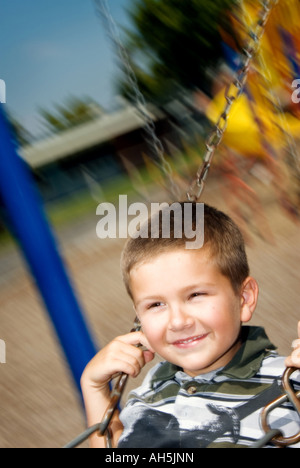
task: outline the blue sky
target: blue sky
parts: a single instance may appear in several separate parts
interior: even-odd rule
[[[7,95],[7,107],[20,122],[31,132],[38,133],[41,128],[37,111],[39,106],[53,109],[53,103],[63,103],[69,95],[83,96],[88,94],[106,108],[111,109],[115,104],[116,92],[114,86],[114,81],[118,71],[115,52],[109,39],[106,34],[103,24],[96,14],[93,0],[0,0],[0,78],[6,81]],[[117,24],[129,24],[126,9],[130,8],[131,0],[109,0],[110,10]]]

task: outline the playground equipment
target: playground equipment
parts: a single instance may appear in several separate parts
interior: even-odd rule
[[[215,128],[209,136],[206,143],[206,153],[204,157],[204,161],[187,193],[188,200],[198,202],[203,192],[206,180],[214,155],[222,140],[226,138],[229,124],[229,116],[236,101],[243,107],[238,116],[242,112],[248,131],[250,126],[257,134],[257,144],[255,148],[257,154],[261,154],[264,148],[260,141],[259,134],[260,127],[255,129],[255,120],[251,119],[252,115],[247,112],[245,99],[239,101],[243,92],[250,69],[251,61],[255,56],[264,34],[266,25],[276,1],[261,1],[255,29],[251,30],[250,39],[244,49],[244,54],[237,72],[234,77],[233,81],[226,89],[224,106],[224,91],[222,92],[223,104],[218,107],[214,101],[215,113],[212,119],[215,124]],[[254,448],[262,447],[272,441],[275,445],[284,446],[298,443],[300,439],[300,432],[291,438],[285,438],[280,430],[270,428],[267,419],[269,412],[284,402],[290,400],[300,415],[299,394],[294,392],[289,383],[289,379],[296,369],[287,368],[283,377],[283,386],[286,394],[279,397],[267,407],[263,414],[263,426],[266,433],[263,439],[254,444]],[[170,167],[166,166],[164,156],[160,145],[157,145],[157,139],[153,133],[153,128],[149,122],[149,117],[145,111],[143,99],[138,89],[136,80],[132,80],[132,71],[123,48],[115,32],[115,25],[107,7],[105,0],[99,0],[97,3],[110,27],[110,31],[119,48],[120,55],[130,76],[130,82],[135,91],[137,108],[141,108],[148,126],[150,136],[154,136],[154,148],[162,162],[162,169],[173,184],[174,180]],[[126,374],[121,374],[118,378],[114,389],[111,394],[111,401],[101,422],[89,428],[64,448],[74,448],[96,432],[101,436],[106,436],[107,446],[111,448],[111,436],[109,426],[112,417],[123,392],[127,378]],[[135,323],[135,330],[139,330],[139,323]],[[176,198],[176,192],[172,193]]]
[[[37,284],[64,351],[78,389],[80,390],[80,378],[86,365],[95,354],[96,349],[79,305],[74,293],[58,250],[57,244],[47,222],[39,196],[29,170],[17,152],[2,104],[0,104],[0,197],[5,207],[11,229],[22,250]]]
[[[13,231],[19,242],[42,295],[73,373],[76,384],[80,388],[80,378],[85,365],[89,362],[96,352],[94,344],[71,286],[61,259],[53,236],[46,221],[41,204],[29,172],[18,155],[12,140],[2,106],[0,106],[0,196],[6,208]],[[227,138],[231,145],[240,145],[238,135],[244,124],[253,135],[255,154],[261,154],[263,149],[259,136],[259,132],[245,96],[241,96],[249,71],[250,63],[257,51],[273,6],[277,2],[270,0],[261,3],[262,8],[260,12],[259,20],[245,49],[240,68],[231,86],[226,93],[225,107],[218,104],[218,97],[213,105],[210,116],[216,123],[216,128],[207,141],[203,165],[199,169],[194,182],[189,189],[187,195],[189,200],[198,201],[201,197],[214,154],[223,139]],[[117,383],[117,389],[112,395],[112,403],[108,409],[105,422],[91,428],[70,447],[97,431],[104,435],[107,431],[110,418],[117,405],[126,381],[126,376],[122,375]],[[137,97],[141,106],[150,135],[153,139],[154,150],[157,152],[163,169],[173,187],[174,181],[170,168],[163,157],[163,152],[153,130],[152,123],[147,114],[139,92]],[[239,117],[239,130],[233,118],[230,124],[228,118],[234,104],[240,106]],[[269,119],[267,113],[261,116],[265,126],[268,127]],[[273,135],[272,143],[276,146],[277,135]],[[291,0],[288,4],[293,8],[297,3]],[[298,129],[298,122],[294,122],[296,133]],[[279,434],[271,433],[272,439]],[[236,104],[237,98],[241,98],[240,103]],[[286,58],[286,52],[282,59]],[[296,59],[294,69],[297,64]]]
[[[300,15],[298,2],[294,0],[277,3],[269,20],[268,25],[260,42],[260,51],[252,63],[251,73],[249,73],[244,92],[234,106],[231,112],[223,143],[245,157],[255,157],[263,159],[267,156],[267,150],[263,140],[268,140],[268,148],[273,147],[277,152],[285,148],[287,144],[287,138],[283,138],[283,134],[295,138],[299,138],[300,130],[300,121],[297,114],[297,109],[293,102],[293,82],[300,77],[300,52],[299,33]],[[255,2],[244,1],[240,3],[240,17],[232,15],[231,20],[239,40],[243,43],[254,19],[257,15],[257,6]],[[207,110],[207,117],[215,124],[224,106],[224,87],[213,99]],[[226,43],[226,49],[228,57],[237,56],[237,52]],[[243,137],[246,133],[248,138]]]

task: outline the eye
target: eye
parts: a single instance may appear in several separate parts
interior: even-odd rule
[[[161,302],[157,302],[152,304],[151,304],[146,308],[151,309],[153,309],[158,308],[163,306],[165,305]]]
[[[199,297],[205,296],[208,294],[204,292],[196,292],[192,294],[191,294],[189,298],[192,299]]]

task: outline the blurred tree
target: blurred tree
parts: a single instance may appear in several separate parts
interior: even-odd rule
[[[18,144],[22,146],[29,145],[33,138],[32,136],[18,120],[9,112],[7,114],[10,123],[12,127],[12,130],[13,136]]]
[[[204,89],[209,88],[210,80],[208,70],[214,70],[223,58],[221,41],[220,27],[228,32],[232,33],[226,11],[235,4],[236,0],[135,0],[129,13],[135,30],[126,30],[127,39],[126,47],[141,90],[147,98],[161,104],[176,92],[178,86],[187,89],[199,88]],[[124,80],[119,83],[120,92],[130,99],[131,95],[130,85]]]
[[[98,104],[90,98],[79,98],[71,96],[64,105],[56,104],[54,106],[57,111],[56,113],[43,108],[39,108],[39,112],[42,117],[42,124],[44,124],[48,130],[55,133],[63,131],[92,120],[104,114],[104,111],[99,104]]]

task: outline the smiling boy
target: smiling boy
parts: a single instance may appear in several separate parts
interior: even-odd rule
[[[123,413],[115,416],[112,425],[114,443],[120,447],[142,447],[179,448],[248,446],[262,436],[259,417],[262,407],[280,393],[278,385],[284,370],[284,359],[278,356],[263,330],[257,327],[241,327],[250,321],[257,305],[258,295],[258,284],[250,275],[243,239],[239,230],[229,217],[217,210],[206,205],[204,217],[204,245],[201,249],[189,250],[185,249],[185,239],[176,238],[171,234],[167,240],[162,235],[157,239],[144,238],[130,239],[127,243],[122,256],[122,269],[125,284],[142,326],[142,331],[118,337],[98,354],[87,367],[82,377],[82,386],[89,425],[99,422],[109,402],[109,380],[118,372],[124,372],[136,378],[145,364],[151,361],[156,353],[164,360],[149,372],[142,386],[131,394]],[[278,410],[277,417],[290,425],[297,420],[297,413],[291,409]],[[104,441],[95,435],[91,441],[92,447],[101,447]],[[147,350],[136,348],[141,343]]]
[[[256,282],[251,278],[247,278],[243,286],[244,291],[241,298],[235,294],[228,278],[221,274],[217,266],[211,261],[211,257],[208,251],[194,251],[177,250],[162,254],[150,262],[136,266],[131,273],[131,284],[136,311],[151,347],[164,359],[182,368],[186,374],[193,376],[206,373],[224,366],[232,359],[240,346],[239,338],[241,322],[246,322],[250,320],[256,303],[258,290]]]

